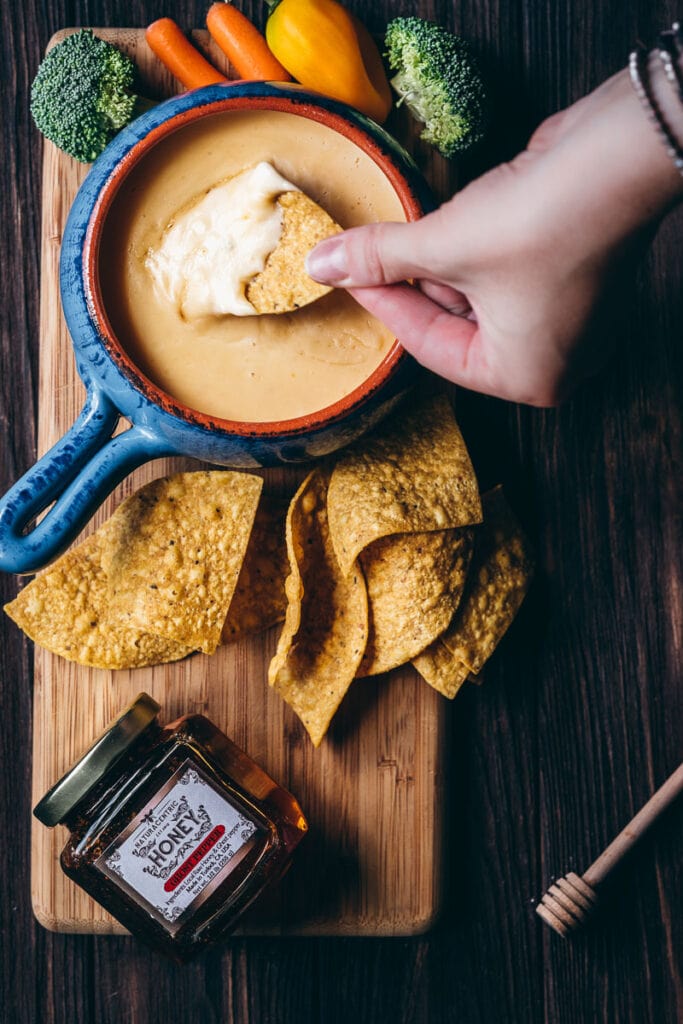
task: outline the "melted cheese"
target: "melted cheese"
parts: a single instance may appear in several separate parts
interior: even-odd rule
[[[158,251],[171,222],[217,185],[266,160],[346,228],[376,221],[405,219],[399,198],[375,161],[337,131],[305,117],[283,111],[247,110],[216,113],[161,139],[125,179],[108,214],[99,251],[100,277],[105,307],[115,333],[135,363],[158,386],[186,406],[217,417],[255,423],[298,417],[329,405],[358,386],[378,366],[393,343],[393,335],[341,288],[292,314],[184,318],[153,284],[146,263],[150,250]]]
[[[165,230],[159,247],[148,252],[145,264],[161,297],[174,306],[184,319],[229,315],[254,315],[256,311],[245,295],[245,289],[250,280],[264,269],[267,257],[277,247],[282,229],[282,212],[276,197],[287,191],[297,191],[296,186],[281,176],[269,162],[261,161],[255,166],[213,187],[189,207],[175,215]]]

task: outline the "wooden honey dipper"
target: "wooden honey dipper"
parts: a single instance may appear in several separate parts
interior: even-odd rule
[[[647,830],[683,790],[683,762],[592,864],[582,876],[570,872],[555,882],[545,893],[535,910],[541,918],[561,936],[566,937],[573,931],[582,927],[597,904],[598,898],[597,888],[602,884],[609,874]]]

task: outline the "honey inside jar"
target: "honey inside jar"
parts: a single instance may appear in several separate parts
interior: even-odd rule
[[[308,827],[296,799],[273,780],[203,715],[186,715],[162,728],[157,719],[160,706],[146,694],[142,694],[118,717],[76,765],[42,799],[33,812],[46,825],[66,824],[70,834],[61,856],[62,869],[129,930],[175,960],[186,960],[230,931],[246,908],[287,869],[292,854]]]

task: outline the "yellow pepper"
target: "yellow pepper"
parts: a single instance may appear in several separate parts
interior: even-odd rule
[[[276,6],[269,2],[272,11],[266,25],[266,37],[270,50],[291,75],[303,86],[347,103],[381,123],[385,120],[392,106],[392,95],[377,46],[365,26],[336,0],[279,0]]]

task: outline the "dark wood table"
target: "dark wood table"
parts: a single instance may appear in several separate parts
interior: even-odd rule
[[[617,334],[618,357],[564,408],[542,412],[463,394],[459,402],[461,421],[483,480],[502,479],[538,546],[541,573],[516,626],[491,664],[484,688],[467,687],[451,708],[448,759],[449,886],[442,919],[430,934],[410,939],[235,940],[188,967],[174,967],[132,940],[49,934],[36,924],[30,908],[29,852],[32,649],[3,617],[0,678],[0,826],[3,854],[0,875],[1,1020],[5,1021],[114,1022],[332,1022],[501,1024],[512,1022],[672,1024],[683,1016],[682,945],[681,805],[672,809],[613,879],[603,911],[590,928],[567,943],[542,926],[533,904],[553,878],[571,869],[581,872],[679,762],[682,748],[683,550],[683,253],[680,212],[667,220],[633,282],[623,283],[607,328]],[[28,111],[29,84],[51,33],[66,25],[141,25],[168,13],[186,27],[201,25],[208,1],[42,3],[2,4],[1,213],[2,355],[0,413],[3,427],[0,484],[3,491],[34,461],[38,340],[40,141]],[[391,15],[413,11],[437,18],[477,44],[496,90],[497,121],[486,148],[463,168],[464,179],[515,153],[541,118],[575,99],[623,65],[634,39],[652,40],[676,15],[674,3],[510,2],[404,3],[350,3],[378,33]],[[15,595],[16,579],[0,578],[3,601]],[[261,24],[264,5],[244,2],[243,9]]]

